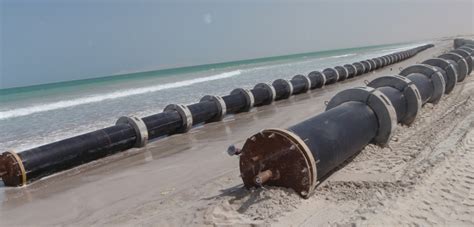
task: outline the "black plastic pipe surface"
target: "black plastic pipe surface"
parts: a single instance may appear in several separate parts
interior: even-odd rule
[[[332,170],[360,150],[374,138],[378,128],[377,118],[373,111],[365,104],[358,102],[347,102],[314,117],[288,128],[288,130],[299,136],[306,144],[312,153],[318,163],[317,168],[317,179],[321,179]],[[340,138],[344,138],[342,141]]]
[[[321,179],[370,143],[385,146],[390,140],[391,135],[397,123],[411,124],[421,108],[422,104],[429,102],[436,104],[445,91],[447,80],[453,80],[452,76],[448,76],[444,69],[427,65],[418,64],[405,68],[400,75],[379,78],[369,83],[372,88],[366,87],[350,89],[340,92],[328,102],[326,111],[290,127],[286,129],[264,129],[248,138],[239,154],[239,161],[241,176],[245,186],[249,188],[270,185],[291,188],[303,197],[307,198]],[[383,58],[386,64],[396,62],[400,59],[393,55],[388,55]],[[416,54],[416,50],[405,53],[409,56]],[[455,65],[442,61],[450,67]],[[425,46],[417,50],[428,48]]]
[[[18,154],[22,161],[26,172],[26,176],[29,182],[33,181],[42,177],[85,163],[113,154],[120,151],[128,149],[133,147],[136,139],[134,130],[131,126],[124,124],[114,126],[88,133],[61,141],[42,146],[32,149],[24,151]]]
[[[15,186],[24,185],[39,178],[89,162],[134,147],[140,147],[145,146],[147,141],[169,135],[186,132],[194,125],[220,120],[227,114],[234,114],[248,111],[253,107],[271,104],[275,100],[287,99],[292,95],[298,94],[343,80],[358,76],[389,64],[388,58],[386,56],[327,69],[320,71],[311,71],[307,76],[299,75],[290,80],[277,79],[271,84],[258,85],[253,89],[249,90],[243,89],[235,89],[231,94],[220,97],[205,97],[200,102],[187,105],[168,105],[163,112],[142,118],[132,117],[120,118],[115,126],[113,126],[67,139],[17,153],[13,151],[4,152],[0,156],[0,175],[6,186]],[[346,106],[353,106],[359,114],[352,114],[354,119],[365,118],[373,120],[371,113],[357,103],[343,105]],[[429,47],[429,44],[404,51],[398,52],[403,60]],[[328,160],[333,160],[326,168],[324,163],[319,171],[323,173],[336,163],[345,158],[345,154],[340,153],[342,158],[332,158],[327,155]],[[360,145],[366,140],[372,130],[372,122],[365,125],[360,125],[358,130],[368,130],[367,135],[357,135],[365,138],[360,138]],[[349,115],[342,107],[329,111]],[[340,148],[334,147],[341,150],[348,149],[349,144],[340,144]],[[359,147],[359,143],[352,142],[351,151]],[[321,141],[318,146],[330,146]],[[346,133],[335,130],[334,135]],[[297,127],[292,130],[304,133]],[[317,118],[313,123],[322,124]],[[388,96],[395,102],[395,97]],[[330,154],[321,154],[322,156]]]

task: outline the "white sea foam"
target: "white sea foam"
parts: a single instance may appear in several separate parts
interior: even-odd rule
[[[24,116],[36,113],[65,108],[86,104],[100,102],[106,100],[115,99],[120,98],[163,90],[182,87],[188,86],[199,83],[227,78],[242,74],[240,70],[235,71],[227,72],[215,75],[187,80],[153,86],[123,90],[115,92],[113,92],[86,97],[49,103],[44,103],[0,112],[0,120],[16,117]]]
[[[324,58],[321,59],[329,59],[340,58],[353,56],[357,55],[354,53],[349,53],[351,54],[338,55]]]

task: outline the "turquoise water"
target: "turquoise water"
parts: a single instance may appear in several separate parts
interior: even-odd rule
[[[92,79],[72,81],[18,88],[0,89],[0,150],[13,149],[19,151],[43,144],[112,125],[119,116],[126,115],[136,115],[141,117],[160,112],[169,103],[189,104],[197,101],[205,94],[226,95],[234,88],[239,87],[250,88],[258,82],[269,82],[281,77],[288,79],[297,74],[306,74],[313,71],[366,59],[409,48],[419,44],[409,43],[336,50],[292,55],[197,66],[111,76]]]

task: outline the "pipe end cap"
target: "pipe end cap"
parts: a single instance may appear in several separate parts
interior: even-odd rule
[[[20,157],[13,151],[6,151],[0,155],[0,176],[2,180],[6,186],[23,186],[27,184],[27,178],[25,169],[22,161]]]
[[[317,182],[316,162],[311,152],[305,143],[295,134],[289,131],[281,129],[266,129],[248,138],[242,149],[240,156],[240,170],[243,181],[246,188],[262,187],[262,183],[266,185],[290,188],[300,195],[304,198],[308,198],[313,191]],[[269,170],[271,173],[271,177],[263,182],[256,182],[256,178]]]

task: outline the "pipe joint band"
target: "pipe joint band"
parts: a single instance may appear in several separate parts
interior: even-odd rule
[[[348,78],[349,74],[349,72],[347,68],[343,67],[341,68],[343,68],[345,72],[345,77],[341,80],[344,80]]]
[[[141,118],[134,116],[122,116],[117,120],[115,125],[123,124],[127,124],[131,126],[135,131],[136,137],[135,147],[142,147],[146,146],[149,137],[148,134],[147,126],[146,125]]]
[[[179,128],[177,132],[183,133],[189,131],[191,128],[193,124],[193,120],[192,115],[190,111],[187,106],[180,104],[169,104],[169,105],[165,107],[164,112],[174,111],[178,112],[181,117],[182,121],[182,125],[181,128]]]
[[[399,122],[405,125],[410,125],[415,119],[418,113],[421,109],[422,103],[421,96],[417,87],[407,78],[397,75],[393,76],[389,76],[381,77],[377,78],[370,82],[367,86],[374,88],[386,87],[390,87],[394,88],[398,90],[403,94],[406,99],[407,103],[407,110],[405,115],[402,119],[398,119]]]
[[[230,94],[232,95],[236,94],[240,94],[244,95],[246,101],[246,105],[245,106],[241,111],[246,112],[250,111],[251,108],[254,107],[255,98],[254,97],[250,90],[241,88],[237,88],[233,90],[232,90]]]
[[[364,73],[366,73],[370,72],[371,68],[370,63],[364,60],[365,61],[360,61],[360,62],[364,67]]]
[[[224,118],[227,112],[225,101],[219,96],[211,95],[206,95],[198,102],[211,102],[215,103],[216,107],[217,107],[218,111],[217,115],[206,122],[211,122],[220,121]]]
[[[335,95],[328,104],[326,108],[326,111],[338,106],[343,103],[353,101],[361,102],[365,104],[373,110],[377,118],[378,122],[378,128],[377,133],[372,142],[377,145],[383,147],[387,145],[390,139],[397,124],[396,112],[392,104],[388,98],[381,92],[373,88],[367,87],[360,87],[358,88],[354,88],[342,91]]]
[[[334,74],[336,77],[334,82],[332,83],[335,83],[339,81],[339,78],[340,76],[337,70],[333,68],[327,68],[323,70],[322,73],[323,74],[325,75],[326,79],[329,77],[325,74],[329,72],[335,73]],[[325,81],[327,82],[327,80]]]
[[[376,69],[377,69],[381,68],[383,63],[381,59],[379,58],[374,58],[374,60],[376,63]]]
[[[348,72],[348,74],[347,78],[353,78],[357,73],[357,68],[352,64],[347,64],[343,66],[345,67],[343,68],[346,68]],[[352,69],[352,73],[349,72],[349,68]]]
[[[286,89],[287,93],[279,99],[286,99],[290,97],[293,93],[293,86],[291,82],[287,80],[283,79],[278,79],[274,81],[272,85],[275,86],[277,84],[282,84]]]
[[[346,79],[348,74],[348,72],[346,68],[341,66],[335,66],[334,68],[338,73],[339,76],[337,81],[342,81]]]
[[[385,56],[380,57],[382,58],[383,62],[383,66],[385,66],[389,65],[389,62],[387,57]]]
[[[371,70],[369,71],[372,71],[376,69],[377,67],[376,62],[374,60],[370,59],[366,60],[369,62],[371,66]]]
[[[420,73],[426,76],[431,80],[433,87],[433,93],[430,98],[429,102],[434,104],[438,103],[445,92],[446,84],[442,72],[440,71],[435,67],[429,65],[423,64],[416,64],[403,69],[400,73],[400,75],[405,76],[405,77],[413,73]]]
[[[321,88],[325,86],[327,81],[327,78],[325,74],[323,73],[321,73],[322,81],[322,83]]]
[[[447,81],[446,80],[445,94],[449,94],[454,88],[457,82],[458,78],[457,69],[455,65],[451,63],[455,63],[452,61],[440,58],[433,58],[431,59],[426,60],[421,64],[425,64],[433,66],[438,67],[445,71],[446,75]]]
[[[311,83],[311,79],[310,81],[309,77],[302,75],[296,75],[292,78],[295,79],[301,79],[305,81],[305,87],[304,91],[309,91],[311,88],[312,84]]]
[[[467,61],[460,55],[455,53],[449,53],[443,54],[437,57],[449,60],[452,60],[458,64],[458,82],[459,82],[463,81],[468,74],[468,65]]]
[[[359,65],[362,69],[360,73],[357,69],[356,71],[356,75],[358,76],[361,75],[365,73],[365,68],[364,64],[363,64],[359,62],[354,62],[353,65],[356,66],[354,65]]]
[[[450,53],[454,53],[459,55],[463,57],[464,58],[466,62],[468,67],[467,74],[468,76],[472,71],[472,58],[469,51],[468,51],[461,49],[457,49],[450,51]]]
[[[275,101],[276,96],[276,92],[274,87],[270,84],[266,83],[257,83],[254,88],[257,88],[264,89],[269,93],[270,97],[269,99],[264,101],[263,104],[266,105],[270,104]]]

